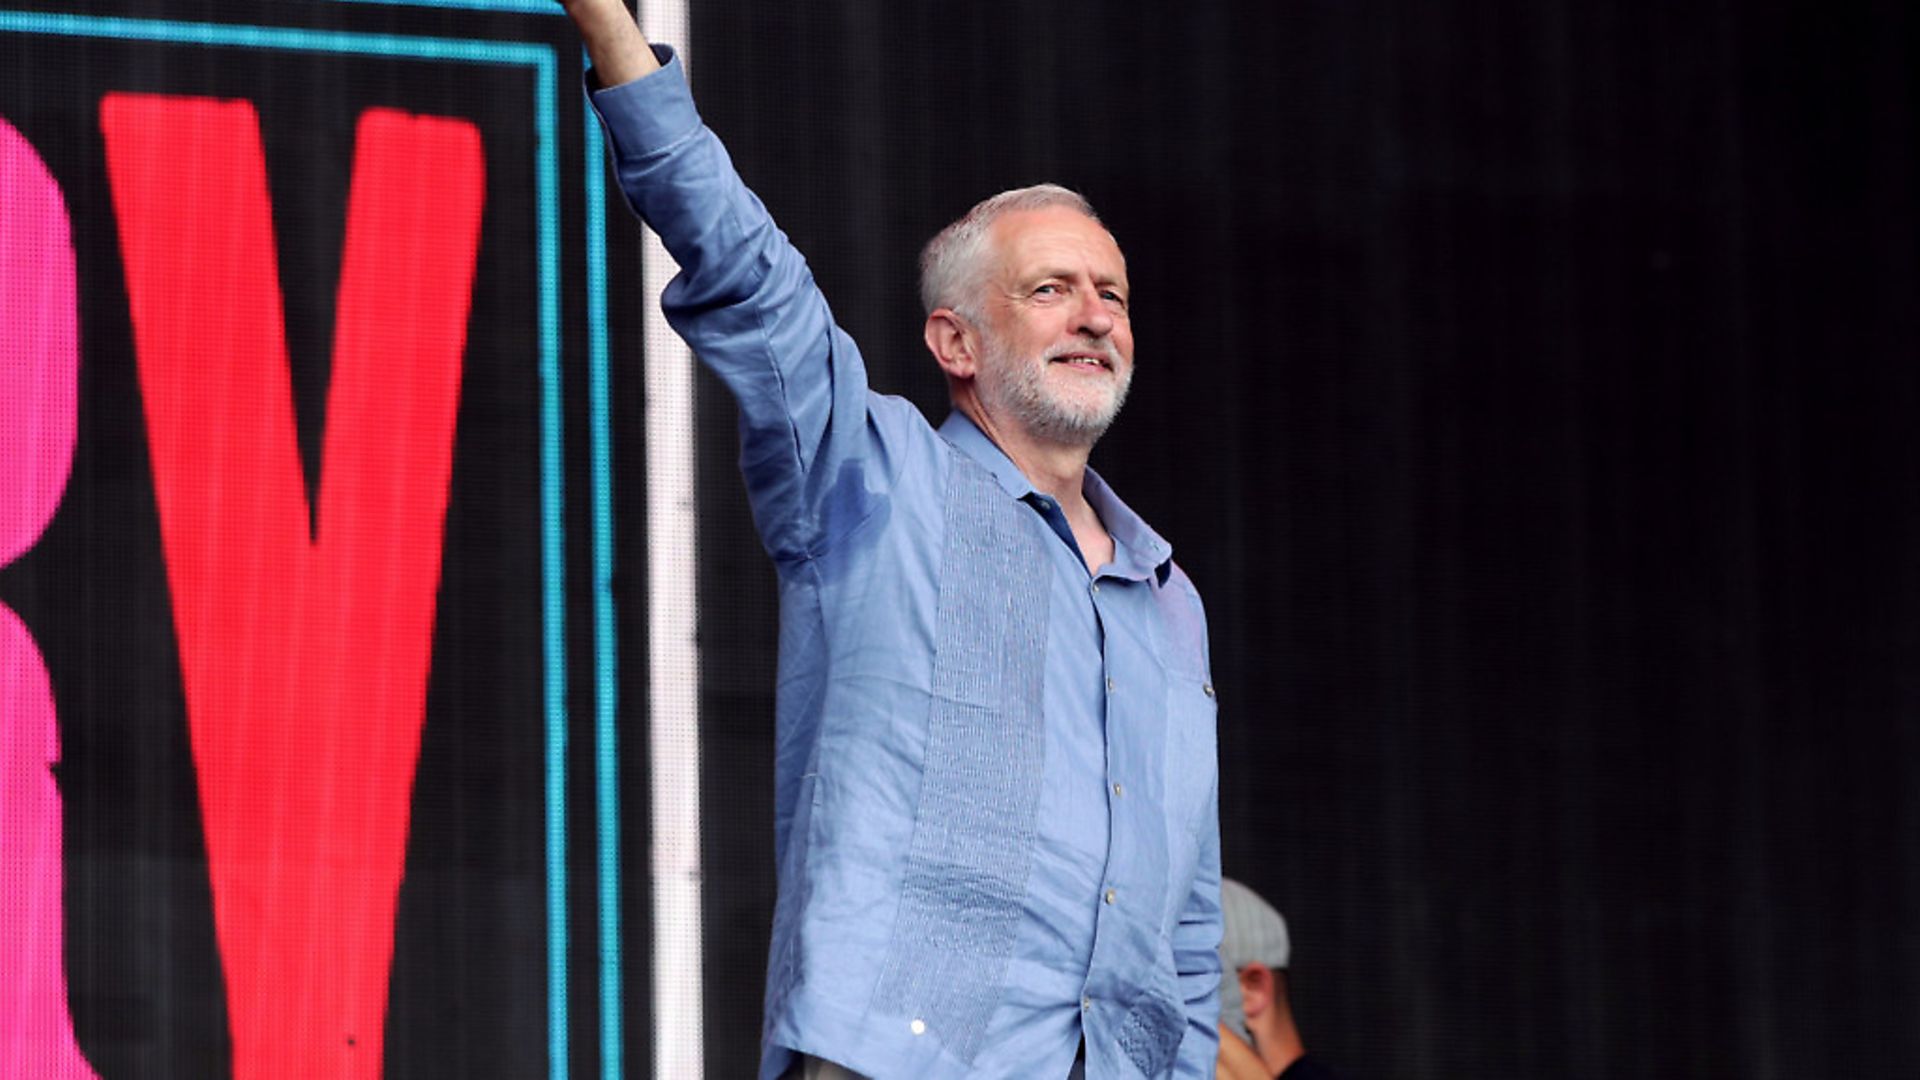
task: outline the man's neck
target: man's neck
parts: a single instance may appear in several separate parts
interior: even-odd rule
[[[1052,497],[1072,519],[1076,510],[1087,508],[1083,488],[1091,446],[1054,443],[1034,438],[1015,426],[998,424],[980,406],[977,400],[967,399],[954,402],[956,409],[968,417],[1009,459],[1038,491]]]
[[[1053,498],[1066,518],[1089,574],[1096,574],[1116,555],[1112,537],[1084,494],[1084,482],[1091,446],[1060,444],[1034,438],[1013,425],[997,425],[975,398],[970,397],[954,401],[955,408],[969,418],[1009,459],[1038,491]]]

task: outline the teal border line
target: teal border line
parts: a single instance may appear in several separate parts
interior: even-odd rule
[[[201,23],[27,11],[0,11],[0,31],[79,37],[100,37],[217,47],[231,47],[303,52],[331,52],[394,58],[526,66],[545,69],[550,86],[556,61],[551,47],[475,39],[455,39],[229,24]],[[552,141],[557,124],[551,99],[536,103],[536,123],[542,142],[543,157],[554,155]],[[540,209],[557,213],[557,205]],[[557,293],[557,272],[552,283]]]
[[[394,6],[468,10],[555,16],[565,14],[557,0],[335,0],[334,2],[374,4]]]
[[[618,706],[617,629],[613,588],[614,556],[612,498],[612,453],[606,265],[605,177],[601,135],[595,110],[584,108],[586,165],[590,462],[593,511],[592,590],[594,614],[596,681],[596,803],[599,939],[601,945],[600,990],[602,1077],[618,1080],[623,1074],[623,994],[622,990],[618,772],[616,715]]]
[[[524,43],[81,15],[68,13],[0,10],[0,32],[304,52],[325,52],[404,59],[530,67],[535,77],[536,178],[535,187],[541,402],[542,543],[548,937],[548,1009],[550,1080],[566,1080],[569,1071],[566,829],[567,663],[560,316],[557,56],[551,47]],[[601,822],[597,851],[599,877],[603,1078],[619,1078],[621,1038],[616,757],[613,730],[617,702],[616,637],[612,600],[611,442],[608,409],[608,343],[605,261],[605,189],[599,132],[590,126],[586,140],[589,375],[596,694],[596,793]],[[551,14],[558,10],[547,0],[337,0],[343,2],[410,4]]]

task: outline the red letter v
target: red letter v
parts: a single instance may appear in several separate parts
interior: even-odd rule
[[[468,122],[371,109],[360,120],[342,267],[314,541],[297,447],[269,198],[256,116],[250,102],[111,94],[100,110],[122,247],[225,976],[236,1078],[379,1077],[392,932],[426,692],[459,383],[484,186],[479,134]]]

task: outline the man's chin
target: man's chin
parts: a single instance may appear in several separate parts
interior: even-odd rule
[[[1060,445],[1089,447],[1104,434],[1118,414],[1124,402],[1126,386],[1094,385],[1063,386],[1035,380],[1024,385],[1017,383],[988,398],[989,405],[998,397],[998,407],[990,410],[1015,419],[1030,437]],[[1090,379],[1087,373],[1075,373],[1070,378],[1075,382]]]
[[[1104,435],[1118,415],[1118,404],[1096,409],[1056,409],[1033,426],[1036,434],[1051,441],[1066,445],[1091,446]]]
[[[1064,404],[1057,410],[1063,419],[1075,426],[1094,432],[1096,436],[1105,432],[1117,418],[1124,402],[1124,390],[1117,393],[1103,393],[1095,400],[1082,399]]]

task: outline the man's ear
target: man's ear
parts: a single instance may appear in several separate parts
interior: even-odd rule
[[[1251,1018],[1261,1015],[1273,1006],[1275,990],[1275,976],[1271,969],[1259,962],[1251,962],[1239,968],[1238,977],[1241,989],[1244,1015]]]
[[[969,381],[977,372],[976,339],[966,321],[950,308],[939,308],[928,315],[924,327],[924,340],[933,357],[950,379]]]

